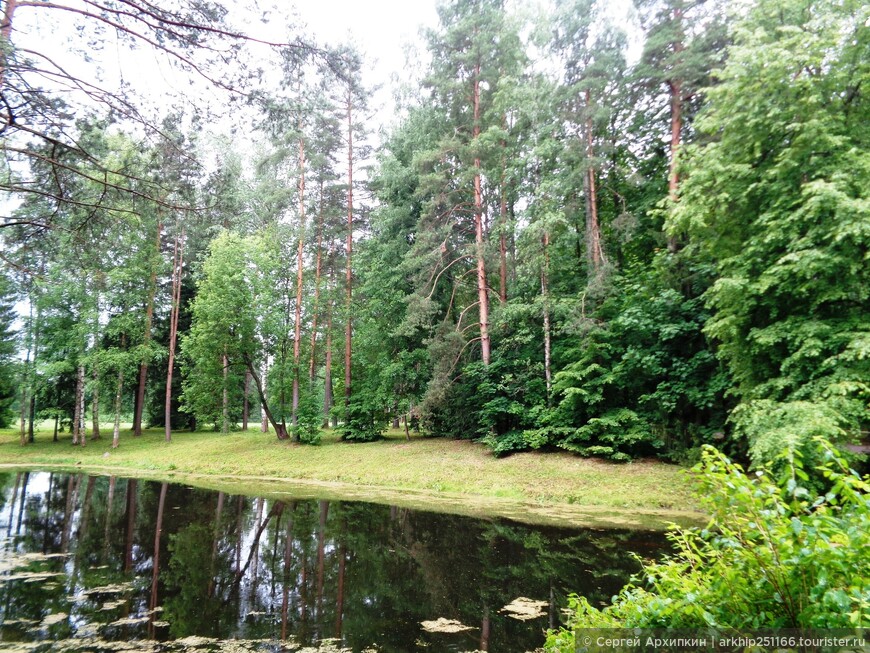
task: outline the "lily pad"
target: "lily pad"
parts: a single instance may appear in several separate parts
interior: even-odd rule
[[[545,608],[548,606],[548,602],[530,599],[525,597],[519,597],[499,610],[510,617],[518,620],[525,621],[541,617],[546,614]]]
[[[425,621],[421,622],[423,629],[428,632],[437,633],[453,633],[462,632],[470,630],[474,630],[475,627],[467,626],[456,620],[449,620],[441,617],[433,621]]]

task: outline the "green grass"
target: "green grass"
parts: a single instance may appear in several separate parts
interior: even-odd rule
[[[666,522],[693,522],[699,519],[689,481],[680,468],[655,461],[615,464],[565,453],[522,453],[498,460],[484,446],[472,442],[415,436],[407,442],[403,433],[390,432],[384,441],[369,443],[343,443],[334,432],[326,431],[321,446],[297,446],[256,430],[225,435],[211,432],[176,432],[171,443],[164,443],[162,430],[153,429],[136,438],[129,431],[121,432],[120,447],[112,451],[110,431],[98,441],[88,440],[85,447],[73,447],[68,433],[53,443],[50,430],[37,432],[34,443],[21,447],[17,431],[0,430],[0,467],[71,469],[176,481],[242,493],[355,499],[489,516],[504,516],[528,522],[567,523],[660,527]]]

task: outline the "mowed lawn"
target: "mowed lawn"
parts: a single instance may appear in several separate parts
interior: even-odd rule
[[[562,452],[528,452],[497,459],[482,445],[468,441],[417,436],[408,441],[402,432],[389,432],[383,441],[368,443],[344,443],[332,431],[326,431],[320,446],[296,445],[253,430],[225,435],[212,432],[177,432],[167,444],[162,430],[148,430],[138,439],[128,431],[121,432],[120,447],[112,451],[110,429],[98,440],[88,440],[85,447],[72,447],[69,434],[61,434],[59,442],[53,442],[50,430],[37,432],[34,443],[22,447],[16,430],[0,430],[0,468],[75,469],[102,474],[134,475],[159,480],[171,480],[250,494],[330,496],[444,509],[467,513],[501,515],[529,521],[558,522],[602,521],[606,523],[634,525],[638,522],[697,521],[699,517],[689,475],[680,467],[653,460],[616,464]]]

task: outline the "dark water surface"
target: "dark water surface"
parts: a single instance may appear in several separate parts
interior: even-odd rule
[[[568,591],[584,593],[595,602],[607,601],[638,568],[630,552],[654,558],[668,547],[661,533],[526,526],[501,519],[486,520],[365,503],[307,500],[268,500],[141,480],[38,472],[0,475],[0,651],[279,651],[428,652],[484,650],[503,653],[531,651],[542,645],[546,628],[558,625]],[[458,632],[430,632],[433,624],[447,621],[467,628]]]

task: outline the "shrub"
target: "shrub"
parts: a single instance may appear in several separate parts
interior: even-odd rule
[[[701,463],[694,468],[702,500],[713,519],[707,528],[678,530],[669,535],[677,553],[659,563],[645,563],[643,572],[621,591],[611,605],[599,611],[582,597],[571,597],[568,627],[548,634],[546,651],[574,652],[574,631],[579,628],[612,627],[636,628],[849,628],[870,626],[870,488],[870,484],[848,466],[836,449],[821,437],[813,441],[819,472],[829,484],[826,494],[814,495],[805,488],[808,477],[800,451],[794,450],[779,461],[777,475],[772,475],[770,466],[751,475],[710,446],[704,449]]]

